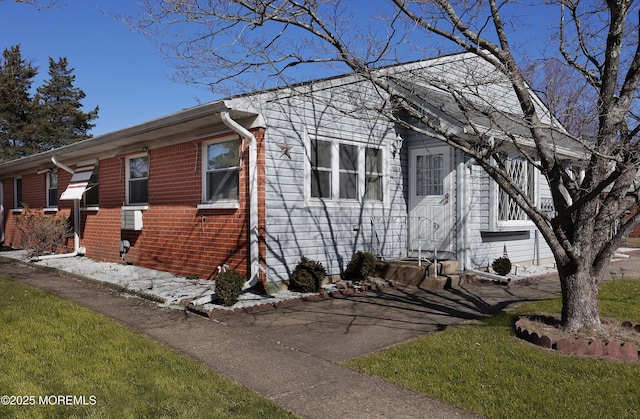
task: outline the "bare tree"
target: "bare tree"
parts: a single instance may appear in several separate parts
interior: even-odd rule
[[[64,5],[60,5],[58,0],[14,0],[15,3],[22,3],[27,4],[41,8],[43,8],[64,7]],[[5,0],[0,0],[0,2],[4,1]]]
[[[300,80],[300,76],[353,73],[373,84],[382,98],[393,98],[374,110],[412,131],[432,136],[464,152],[477,162],[537,227],[555,255],[563,292],[562,323],[568,331],[599,327],[598,290],[612,254],[640,221],[640,214],[624,221],[624,212],[638,204],[634,184],[640,162],[636,100],[640,78],[640,49],[638,43],[638,6],[631,0],[596,2],[562,0],[530,5],[519,1],[395,0],[362,3],[331,0],[144,0],[136,29],[154,38],[174,60],[180,77],[193,82],[209,84],[219,91],[273,86]],[[559,119],[570,122],[579,108],[594,114],[594,120],[573,124],[567,132],[551,116],[540,113],[541,105],[532,91],[526,63],[542,53],[542,47],[527,52],[526,45],[552,45],[555,39],[554,57],[562,66],[562,74],[573,79],[580,76],[580,88],[568,96],[550,95],[546,98],[551,108],[571,111]],[[462,84],[426,71],[415,71],[396,78],[383,68],[394,63],[465,50],[485,65],[468,71]],[[517,182],[513,182],[501,151],[506,149],[520,154],[545,175],[551,188],[555,213],[543,212]],[[430,105],[419,101],[425,85],[436,86],[456,103],[454,112],[467,122],[473,135],[464,135],[437,121],[426,110]],[[516,97],[517,113],[512,107],[496,106],[497,100],[482,89],[489,83],[507,87],[509,97]],[[526,16],[544,6],[546,15],[556,16],[551,39]],[[585,176],[573,176],[566,154],[557,153],[562,146],[582,161]],[[617,230],[612,226],[623,219]]]

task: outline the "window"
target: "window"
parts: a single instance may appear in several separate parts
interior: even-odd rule
[[[239,199],[240,145],[239,140],[235,139],[233,140],[206,144],[204,179],[203,186],[204,202],[208,204],[230,202],[236,203]]]
[[[340,181],[339,192],[340,199],[358,199],[358,147],[354,145],[340,144],[339,147],[339,177]]]
[[[434,154],[432,155],[417,155],[416,164],[416,195],[420,196],[437,195],[444,195],[444,186],[443,182],[444,178],[443,154]]]
[[[87,187],[83,196],[83,205],[87,207],[95,207],[99,205],[99,195],[98,172],[98,166],[96,165],[94,169],[88,182]]]
[[[367,147],[365,149],[365,200],[374,200],[381,201],[383,196],[382,189],[383,191],[382,151],[379,149]]]
[[[332,198],[332,162],[332,152],[331,154],[332,143],[328,141],[316,140],[311,145],[311,196],[318,198]]]
[[[148,188],[149,166],[149,155],[144,155],[142,156],[136,156],[127,158],[127,204],[144,204],[148,203]]]
[[[524,158],[519,156],[506,156],[505,154],[503,163],[507,172],[511,178],[513,183],[526,193],[529,199],[533,202],[537,202],[537,196],[538,192],[537,183],[537,172],[533,164]],[[496,213],[495,218],[499,227],[520,226],[525,226],[530,224],[528,216],[506,192],[496,184],[494,191],[495,207]]]
[[[58,203],[58,175],[57,171],[52,171],[47,173],[47,207],[54,208],[52,207],[57,207]]]
[[[316,138],[309,140],[308,187],[307,196],[311,198],[318,198],[337,201],[364,201],[379,202],[383,201],[385,184],[384,165],[384,149],[351,143]]]
[[[14,179],[14,208],[23,208],[23,196],[22,179],[23,178],[19,177]]]

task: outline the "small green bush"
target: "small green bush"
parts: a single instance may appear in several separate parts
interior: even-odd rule
[[[353,255],[347,266],[346,273],[348,277],[364,280],[373,274],[375,270],[377,259],[372,253],[359,251]]]
[[[245,279],[241,274],[234,270],[227,270],[217,275],[215,282],[215,291],[218,298],[221,303],[226,306],[232,305],[237,301],[242,289]]]
[[[320,290],[323,281],[326,275],[326,271],[324,267],[321,263],[302,256],[300,261],[295,268],[292,275],[290,286],[291,290],[302,292],[316,292]]]
[[[507,257],[500,257],[496,259],[492,262],[492,267],[495,272],[500,275],[505,276],[509,273],[510,273],[512,266],[509,258]]]

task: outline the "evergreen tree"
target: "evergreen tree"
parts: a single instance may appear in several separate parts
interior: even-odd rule
[[[66,58],[60,58],[56,61],[49,57],[49,80],[45,81],[44,85],[38,88],[34,101],[37,112],[37,142],[33,143],[35,150],[29,150],[35,152],[47,150],[80,141],[91,137],[88,131],[96,125],[90,123],[98,117],[98,107],[91,111],[86,113],[81,110],[82,106],[81,101],[86,95],[81,89],[74,87],[75,77],[73,73],[74,69],[68,67],[68,62]]]
[[[32,136],[34,112],[33,99],[29,92],[33,83],[33,80],[37,73],[37,68],[22,57],[19,44],[3,51],[0,66],[0,161],[7,161],[26,155],[20,151],[24,144],[24,138]]]

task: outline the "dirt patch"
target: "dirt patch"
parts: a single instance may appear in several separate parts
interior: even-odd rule
[[[560,326],[560,320],[557,316],[547,315],[530,315],[528,316],[519,316],[515,324],[516,336],[537,345],[569,354],[588,355],[633,361],[637,361],[639,357],[638,350],[640,346],[640,325],[629,322],[618,323],[602,319],[602,326],[600,330],[581,330],[575,333],[567,333]]]

